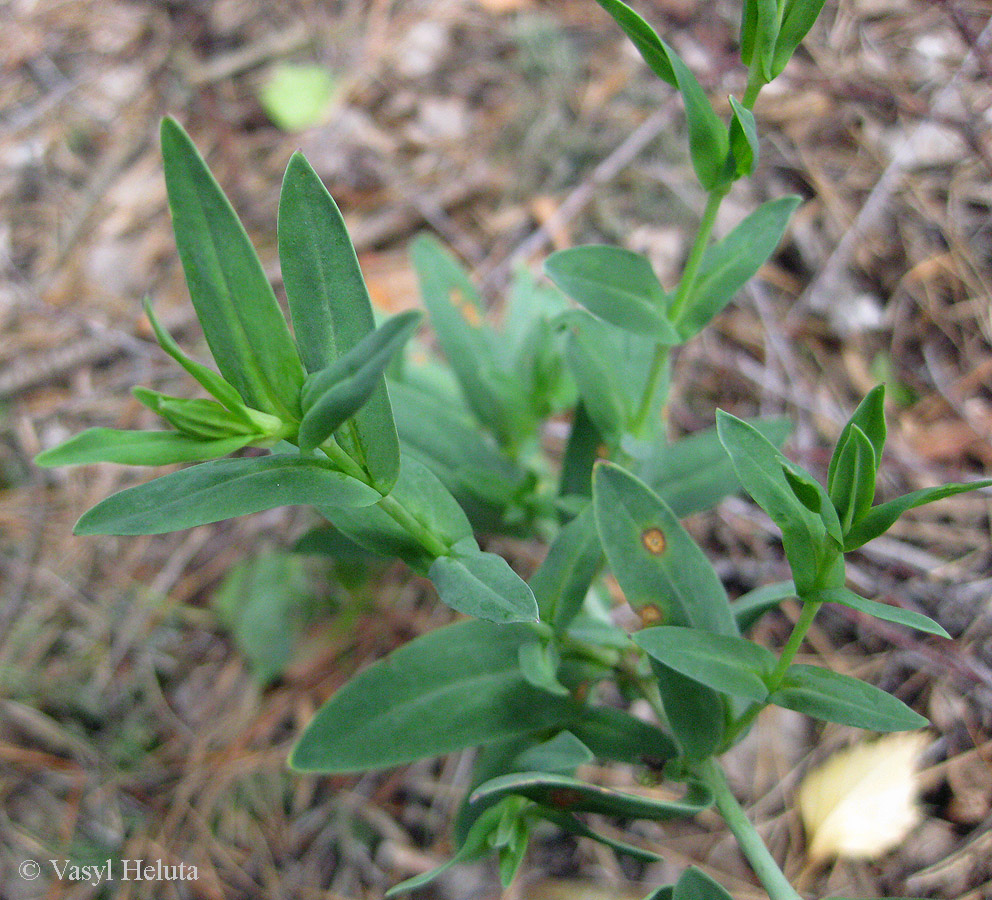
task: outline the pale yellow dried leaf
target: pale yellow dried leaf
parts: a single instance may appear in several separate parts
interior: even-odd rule
[[[810,858],[816,862],[837,857],[875,859],[899,844],[921,817],[916,801],[918,790],[917,760],[930,739],[925,732],[891,734],[874,742],[858,744],[836,754],[820,767],[808,773],[799,787],[797,803],[807,836]]]

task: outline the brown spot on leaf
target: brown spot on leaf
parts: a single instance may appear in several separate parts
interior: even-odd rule
[[[643,626],[648,626],[656,624],[664,620],[664,614],[655,604],[650,604],[641,608],[638,612]]]
[[[643,545],[647,551],[653,555],[660,555],[665,551],[667,544],[664,534],[658,527],[653,527],[645,530],[642,534],[641,539]]]
[[[577,791],[566,789],[556,789],[549,793],[549,801],[552,806],[559,809],[568,809],[575,806],[583,799],[581,794]]]

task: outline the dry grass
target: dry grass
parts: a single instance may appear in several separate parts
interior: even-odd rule
[[[141,426],[145,414],[126,392],[135,383],[186,391],[150,342],[138,301],[145,292],[189,347],[197,341],[169,230],[155,134],[160,114],[177,114],[206,153],[269,265],[274,263],[275,204],[285,160],[301,144],[349,216],[376,301],[394,310],[417,302],[403,247],[415,230],[433,228],[474,268],[496,302],[511,260],[536,262],[551,246],[605,239],[651,253],[660,272],[673,272],[700,198],[687,185],[678,111],[665,85],[656,85],[591,0],[280,3],[11,2],[0,76],[0,393],[5,397],[0,442],[0,898],[370,898],[445,852],[444,822],[467,772],[463,757],[357,779],[296,778],[283,765],[294,735],[349,672],[445,618],[395,569],[357,612],[318,622],[284,680],[260,692],[207,606],[213,586],[248,547],[284,546],[308,521],[305,511],[280,511],[181,534],[139,539],[70,538],[73,519],[104,495],[144,476],[113,466],[41,473],[29,463],[35,452],[88,425]],[[791,451],[817,473],[826,470],[825,448],[860,395],[882,375],[897,385],[883,493],[976,476],[992,467],[992,144],[989,125],[992,61],[988,3],[977,0],[841,0],[829,3],[811,41],[756,110],[765,135],[760,176],[727,204],[737,216],[760,198],[797,190],[807,198],[781,251],[750,294],[680,357],[671,419],[680,430],[710,425],[714,407],[794,415],[798,424]],[[805,766],[851,736],[829,728],[815,752],[812,732],[768,716],[739,760],[737,783],[777,855],[812,895],[992,897],[992,625],[988,494],[955,498],[913,513],[851,566],[859,587],[935,615],[958,639],[949,644],[839,613],[824,615],[808,653],[894,691],[933,719],[924,825],[885,859],[810,872],[788,796]],[[664,844],[667,863],[646,872],[625,869],[608,853],[548,835],[508,898],[637,897],[690,861],[707,867],[742,898],[762,896],[714,817],[694,825],[640,829],[640,840]],[[638,4],[692,63],[715,98],[742,89],[731,42],[737,3],[658,0]],[[290,137],[268,124],[254,93],[275,62],[321,61],[343,74],[340,105],[328,126]],[[730,582],[745,588],[783,572],[769,524],[740,499],[693,523]],[[116,884],[111,891],[17,876],[16,863],[25,858],[147,858],[198,865],[197,883]],[[442,883],[436,897],[497,898],[489,870],[472,869]],[[782,640],[785,618],[762,624],[767,640]],[[616,150],[645,121],[633,145]]]

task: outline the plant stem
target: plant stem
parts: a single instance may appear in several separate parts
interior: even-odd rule
[[[658,344],[655,348],[643,395],[630,425],[630,431],[635,435],[640,436],[652,409],[659,386],[665,375],[669,359],[669,349],[667,345]]]
[[[396,498],[387,494],[376,504],[385,512],[421,543],[423,547],[435,556],[449,555],[451,548],[411,514]],[[378,490],[358,464],[332,438],[322,444],[320,449],[346,474]]]
[[[803,641],[822,603],[817,601],[806,600],[803,604],[800,616],[795,625],[787,643],[780,656],[778,663],[769,680],[768,685],[770,691],[776,690],[781,684],[786,672]]]
[[[702,261],[703,254],[708,244],[720,205],[729,188],[728,184],[713,189],[709,194],[686,265],[668,312],[671,322],[678,322],[696,281]]]
[[[699,765],[696,771],[704,783],[713,793],[716,806],[737,840],[743,853],[772,900],[803,900],[788,881],[730,789],[723,771],[715,760],[710,758]]]
[[[766,683],[770,694],[779,688],[785,675],[805,637],[822,603],[808,600],[803,602],[802,611],[779,658],[778,663]],[[729,746],[737,735],[749,727],[764,707],[766,703],[752,703],[737,721],[731,727],[725,741],[725,746]]]

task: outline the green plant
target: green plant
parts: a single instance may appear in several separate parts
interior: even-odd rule
[[[458,263],[429,237],[412,246],[425,306],[446,361],[417,366],[402,351],[421,323],[417,312],[395,316],[378,326],[340,212],[305,159],[297,153],[287,167],[279,208],[279,253],[295,338],[236,215],[185,132],[170,118],[161,125],[165,174],[178,247],[193,302],[220,374],[186,357],[145,305],[159,343],[214,399],[182,399],[139,388],[134,394],[175,429],[147,433],[92,428],[37,458],[41,465],[199,463],[107,498],[79,519],[77,534],[163,533],[283,505],[311,504],[331,523],[302,542],[347,558],[359,551],[401,559],[433,582],[443,603],[471,617],[422,636],[357,675],[320,710],[293,750],[291,764],[300,771],[344,773],[391,766],[468,747],[479,747],[472,789],[455,822],[456,862],[496,851],[504,884],[519,867],[534,823],[543,819],[642,859],[655,854],[592,832],[579,813],[665,820],[717,806],[772,899],[798,898],[730,792],[717,758],[742,738],[763,708],[772,703],[825,720],[878,731],[913,730],[927,721],[900,701],[861,680],[793,662],[818,609],[830,602],[946,638],[940,625],[921,615],[861,597],[846,588],[844,555],[886,531],[904,510],[991,484],[992,480],[923,490],[875,506],[875,484],[886,436],[881,386],[867,395],[839,436],[824,486],[778,450],[789,428],[782,420],[747,422],[719,411],[715,427],[671,443],[664,436],[671,349],[691,339],[725,306],[774,251],[800,198],[786,197],[763,204],[720,241],[710,240],[721,199],[756,166],[759,144],[751,108],[762,86],[780,73],[823,5],[815,0],[746,0],[740,35],[748,86],[724,123],[687,67],[639,16],[618,0],[598,0],[636,45],[649,67],[684,98],[692,164],[708,199],[680,281],[668,292],[642,256],[615,247],[586,246],[553,254],[545,271],[561,292],[520,275],[499,330],[489,325],[477,291]],[[742,486],[778,525],[793,577],[731,601],[708,559],[678,521]],[[583,782],[575,771],[594,758],[630,763],[685,786],[679,800],[663,801]],[[550,537],[547,557],[527,583],[475,540],[481,531]],[[797,597],[803,611],[787,643],[778,654],[741,635],[786,597]],[[631,635],[612,624],[596,597],[604,560],[645,627]],[[651,898],[726,900],[726,891],[695,868]],[[559,466],[541,452],[541,420],[571,410],[571,432]],[[657,713],[657,726],[601,702],[597,686],[609,680],[627,697],[645,697]],[[245,446],[265,448],[266,454],[222,459]],[[412,890],[437,872],[399,884],[392,893]]]

